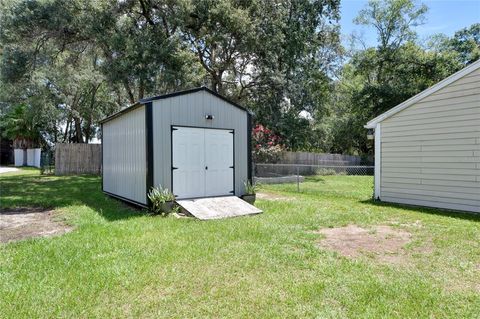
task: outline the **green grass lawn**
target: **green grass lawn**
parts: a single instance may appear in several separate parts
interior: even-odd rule
[[[0,245],[0,318],[69,317],[145,317],[156,318],[229,317],[240,318],[305,317],[328,318],[354,317],[367,318],[435,318],[446,317],[459,318],[480,317],[480,217],[472,215],[375,203],[371,201],[372,177],[331,176],[308,179],[297,194],[295,184],[264,186],[262,191],[293,200],[258,200],[257,205],[266,212],[261,215],[205,222],[187,218],[153,217],[102,195],[99,177],[65,177],[41,176],[35,169],[0,175],[1,207],[38,206],[56,208],[59,218],[74,226],[75,230],[62,236],[33,239]],[[412,232],[412,240],[405,248],[410,254],[410,261],[400,264],[383,263],[370,256],[350,259],[318,246],[321,235],[314,232],[320,228],[342,226],[353,223],[366,228],[376,225],[390,225]],[[427,245],[429,250],[418,249]]]

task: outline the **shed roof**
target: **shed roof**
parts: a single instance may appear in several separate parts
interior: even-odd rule
[[[236,103],[217,93],[206,87],[202,86],[203,87],[198,87],[190,89],[175,92],[141,99],[137,102],[123,109],[118,112],[103,119],[99,122],[102,124],[111,120],[119,116],[135,109],[147,103],[157,100],[164,99],[177,96],[189,94],[201,91],[205,91],[221,99],[235,107],[240,109],[246,112],[251,113],[246,108]]]
[[[367,128],[375,128],[377,124],[390,117],[409,107],[424,98],[434,93],[448,85],[452,83],[466,75],[480,68],[480,60],[477,61],[448,77],[434,85],[414,96],[402,103],[396,106],[382,114],[368,122],[364,127]]]

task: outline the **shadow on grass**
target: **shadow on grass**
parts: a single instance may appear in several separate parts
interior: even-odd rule
[[[0,176],[0,205],[2,208],[17,207],[31,207],[60,208],[72,205],[85,205],[97,212],[107,220],[111,221],[136,217],[144,215],[144,211],[138,209],[117,200],[111,198],[101,192],[101,179],[97,176],[50,176],[31,174],[33,175],[18,175]]]
[[[410,205],[385,202],[370,199],[360,201],[361,204],[366,204],[381,207],[397,208],[414,212],[422,213],[426,214],[437,215],[445,217],[449,217],[459,219],[480,222],[480,215],[473,212],[469,212],[457,211],[450,210],[437,208],[432,208]]]

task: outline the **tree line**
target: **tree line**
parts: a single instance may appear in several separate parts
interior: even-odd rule
[[[352,47],[342,47],[339,23],[341,2],[337,0],[57,0],[4,0],[0,5],[0,109],[2,134],[23,143],[88,142],[99,135],[98,120],[145,97],[203,85],[251,109],[255,115],[255,121],[279,137],[279,142],[287,149],[357,154],[370,153],[372,147],[365,138],[365,122],[479,58],[480,54],[480,23],[459,31],[451,38],[439,35],[420,42],[414,30],[425,18],[427,8],[410,0],[370,1],[354,22],[376,29],[379,43],[374,47],[365,46],[361,39],[352,37]]]

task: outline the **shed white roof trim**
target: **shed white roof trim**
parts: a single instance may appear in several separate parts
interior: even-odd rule
[[[391,109],[368,122],[364,127],[370,129],[375,128],[377,124],[399,112],[405,109],[424,98],[434,93],[448,85],[452,83],[466,75],[480,68],[480,60],[478,60],[473,63],[443,80],[423,91]]]

